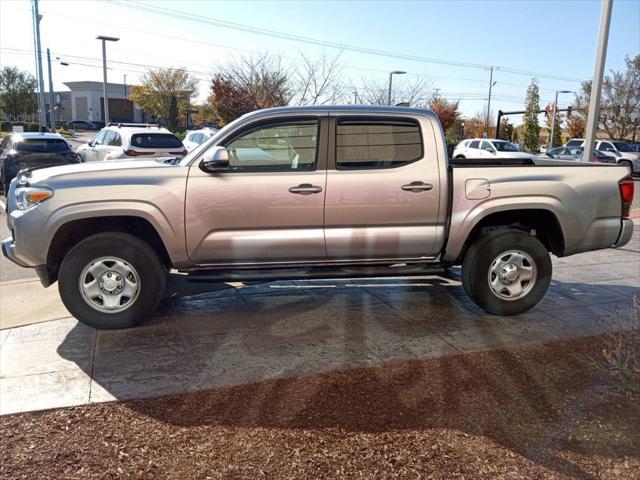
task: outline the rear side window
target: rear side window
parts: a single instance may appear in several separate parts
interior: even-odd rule
[[[471,142],[470,143],[468,148],[471,148],[478,149],[479,147],[480,142],[476,140]]]
[[[146,133],[142,134],[134,134],[131,138],[131,146],[137,148],[160,149],[183,148],[182,142],[172,134],[154,133]]]
[[[65,140],[61,139],[50,139],[38,138],[36,139],[25,139],[15,144],[15,150],[23,152],[46,153],[68,151],[69,147]]]
[[[423,157],[423,144],[419,125],[417,121],[410,119],[386,120],[368,120],[343,118],[338,121],[336,128],[336,168],[341,169],[374,169],[399,167],[413,162]]]

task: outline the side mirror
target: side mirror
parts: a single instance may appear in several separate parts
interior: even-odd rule
[[[199,166],[204,172],[211,173],[216,173],[229,171],[229,155],[227,149],[221,146],[215,146],[206,151],[199,165]]]

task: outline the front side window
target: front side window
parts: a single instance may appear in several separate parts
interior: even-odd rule
[[[241,134],[225,144],[229,154],[230,171],[313,171],[316,167],[317,157],[318,123],[315,119],[310,121],[295,121],[264,125],[250,130]]]
[[[105,136],[107,135],[108,131],[106,130],[101,130],[95,138],[93,142],[94,145],[102,145],[104,142]]]
[[[488,141],[483,141],[481,147],[482,150],[491,151],[493,151],[493,147],[491,145]]]
[[[111,132],[112,135],[107,138],[106,140],[106,144],[110,146],[122,146],[121,137],[117,132]]]
[[[412,119],[385,120],[339,119],[336,128],[336,168],[341,169],[368,169],[393,168],[409,164],[423,157],[423,144],[419,125],[417,121]]]
[[[519,151],[517,147],[513,144],[509,142],[503,141],[494,141],[493,144],[495,146],[496,150],[503,152],[517,152]]]

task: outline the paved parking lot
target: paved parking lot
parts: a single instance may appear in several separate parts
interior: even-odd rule
[[[164,301],[154,318],[146,325],[127,331],[97,331],[80,324],[70,317],[0,331],[0,414],[114,400],[145,397],[262,381],[270,378],[291,377],[338,369],[349,369],[415,358],[424,358],[532,344],[591,335],[625,327],[629,319],[631,296],[640,291],[640,231],[628,246],[618,250],[607,250],[554,260],[554,281],[548,295],[534,310],[516,317],[491,317],[471,303],[462,290],[455,268],[448,279],[433,277],[402,279],[272,282],[197,294],[182,291],[181,296]],[[34,285],[32,299],[35,304],[41,292]]]

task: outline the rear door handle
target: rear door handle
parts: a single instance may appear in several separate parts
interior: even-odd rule
[[[415,181],[408,184],[404,185],[400,188],[405,191],[417,192],[428,191],[433,189],[433,185],[419,181]]]
[[[322,187],[313,185],[308,183],[304,183],[297,186],[292,186],[287,190],[291,193],[303,195],[310,195],[315,193],[319,193],[322,191]]]

